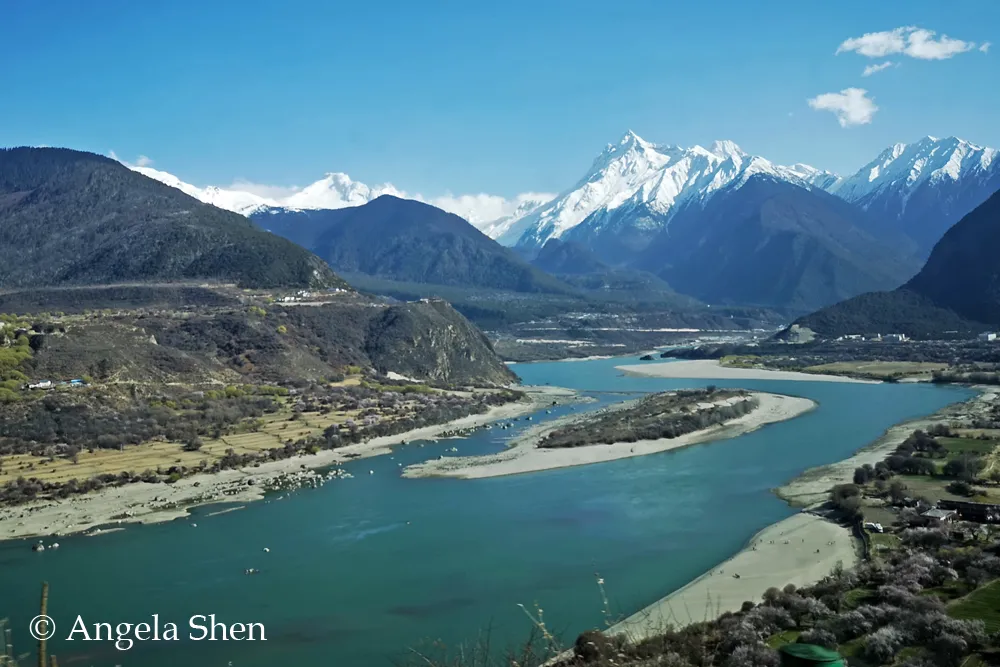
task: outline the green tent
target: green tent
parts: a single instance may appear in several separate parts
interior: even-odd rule
[[[843,658],[835,651],[815,645],[798,643],[791,643],[783,646],[779,649],[782,667],[844,667]]]

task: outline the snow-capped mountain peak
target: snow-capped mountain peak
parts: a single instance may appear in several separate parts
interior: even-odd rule
[[[713,154],[725,159],[734,157],[745,158],[748,154],[743,151],[735,142],[728,140],[715,140],[709,150]]]
[[[497,240],[508,245],[520,244],[540,248],[549,238],[558,238],[587,221],[588,226],[598,227],[611,217],[621,218],[621,211],[644,210],[642,225],[649,226],[652,215],[665,225],[678,205],[703,201],[716,192],[730,186],[738,187],[754,174],[764,174],[806,187],[814,185],[813,180],[825,172],[801,165],[796,168],[778,166],[763,158],[749,155],[732,141],[722,140],[713,142],[708,150],[698,145],[690,148],[650,143],[629,130],[617,144],[610,144],[595,160],[589,172],[571,189],[508,228]],[[828,175],[824,180],[835,179],[836,175]]]
[[[403,196],[393,185],[387,184],[370,187],[363,183],[352,180],[347,174],[339,172],[325,173],[323,178],[288,197],[284,203],[285,207],[300,209],[336,209],[345,207],[362,205],[384,194]]]
[[[940,139],[929,135],[911,144],[898,143],[883,151],[874,160],[846,179],[836,190],[836,194],[849,201],[860,202],[880,191],[888,189],[899,189],[910,190],[927,182],[934,183],[944,180],[957,181],[967,176],[978,177],[986,175],[995,165],[998,152],[994,149],[980,146],[956,137]]]

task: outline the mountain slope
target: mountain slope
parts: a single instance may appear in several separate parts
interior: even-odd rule
[[[1000,193],[999,191],[948,230],[936,245],[923,269],[900,289],[885,293],[862,295],[799,319],[798,323],[826,336],[874,332],[897,331],[913,335],[928,335],[953,330],[981,330],[987,325],[1000,328],[1000,264],[995,260],[1000,252]]]
[[[552,274],[588,274],[608,271],[610,267],[604,263],[592,252],[578,243],[563,241],[557,238],[553,238],[548,240],[531,262],[535,267]]]
[[[524,292],[565,292],[571,290],[568,286],[529,265],[510,250],[499,245],[459,217],[423,203],[384,195],[362,206],[332,210],[302,211],[274,211],[257,213],[253,217],[264,227],[309,248],[339,270],[399,281],[510,290]]]
[[[887,149],[853,175],[828,188],[834,194],[863,208],[890,227],[905,233],[917,243],[923,256],[928,254],[934,245],[953,224],[984,201],[1000,187],[1000,158],[996,149],[982,147],[954,137],[943,139],[926,137],[912,144],[897,144]]]
[[[861,230],[859,223],[867,216],[857,208],[822,191],[799,186],[762,174],[751,176],[743,186],[730,186],[703,205],[693,204],[682,208],[638,261],[640,267],[655,272],[680,292],[711,303],[730,303],[809,310],[871,290],[894,288],[910,277],[918,268],[916,261],[900,252],[898,244],[890,245]]]
[[[525,217],[509,228],[498,240],[505,244],[538,248],[551,238],[565,238],[577,241],[594,251],[603,259],[618,262],[643,249],[668,223],[679,207],[696,202],[704,202],[715,193],[733,184],[742,184],[754,174],[764,174],[805,186],[835,178],[832,174],[801,165],[784,167],[745,153],[731,141],[717,141],[708,149],[698,146],[688,149],[648,142],[628,131],[617,144],[608,146],[595,160],[587,174],[573,187],[534,213]]]
[[[0,287],[43,285],[206,279],[233,281],[245,286],[347,286],[322,261],[300,247],[261,230],[244,217],[202,203],[180,191],[137,173],[112,160],[98,155],[66,149],[42,148],[0,149]]]

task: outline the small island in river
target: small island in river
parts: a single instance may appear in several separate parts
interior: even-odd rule
[[[791,419],[815,407],[815,402],[805,398],[742,390],[709,389],[662,392],[588,413],[572,415],[538,425],[511,442],[506,451],[493,455],[465,457],[444,457],[408,467],[404,472],[405,477],[444,476],[466,478],[492,477],[594,463],[654,453],[743,434],[770,423]]]

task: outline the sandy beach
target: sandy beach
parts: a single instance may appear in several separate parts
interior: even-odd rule
[[[537,443],[549,432],[581,417],[576,415],[538,425],[513,442],[506,451],[493,455],[469,457],[447,457],[407,467],[404,471],[404,477],[452,477],[468,479],[502,476],[609,461],[629,457],[646,455],[725,438],[734,437],[757,429],[767,424],[791,419],[813,408],[816,404],[810,399],[760,392],[754,392],[760,404],[754,411],[720,425],[671,439],[644,440],[631,443],[601,444],[569,448],[548,449],[538,448]]]
[[[648,377],[681,379],[758,380],[780,380],[822,382],[874,383],[877,381],[833,375],[774,370],[737,368],[721,366],[718,360],[680,360],[664,363],[652,363],[617,366],[616,369],[632,375]]]
[[[802,512],[770,526],[754,536],[745,549],[692,582],[613,626],[607,632],[615,634],[627,634],[631,640],[639,640],[671,626],[675,627],[717,618],[726,611],[738,611],[745,600],[760,602],[762,594],[770,587],[783,587],[790,583],[800,586],[812,584],[829,574],[840,564],[846,569],[853,567],[859,558],[851,531],[812,513]]]
[[[157,523],[188,516],[188,508],[213,503],[239,503],[262,499],[267,483],[284,479],[293,484],[318,478],[314,469],[332,466],[354,459],[391,453],[391,446],[405,442],[438,437],[445,432],[476,427],[495,421],[514,418],[537,410],[555,400],[562,402],[574,399],[575,393],[569,390],[546,386],[542,387],[522,387],[529,399],[491,408],[488,412],[391,436],[375,438],[363,443],[239,469],[224,470],[218,473],[193,475],[171,484],[136,483],[60,500],[44,500],[23,505],[0,507],[0,540],[39,536],[56,536],[89,531],[93,534],[108,533],[108,526],[130,523]],[[103,530],[93,531],[96,526],[103,526]]]

